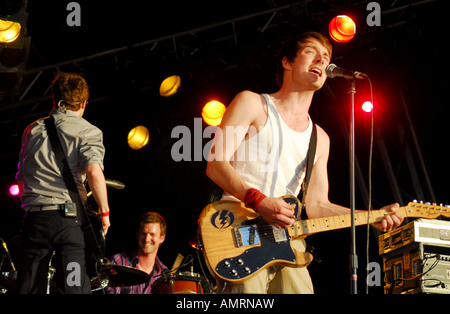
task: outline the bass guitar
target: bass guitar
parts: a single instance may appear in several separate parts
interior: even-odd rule
[[[211,273],[218,278],[235,283],[240,283],[252,277],[262,270],[273,265],[281,265],[294,267],[305,266],[312,262],[313,256],[308,252],[300,252],[291,246],[292,239],[305,238],[309,235],[319,232],[351,227],[351,214],[303,220],[297,220],[291,227],[284,229],[279,229],[266,222],[258,213],[245,207],[244,203],[235,201],[217,201],[205,206],[199,218],[199,233],[202,244],[205,260]],[[398,212],[405,217],[436,218],[440,216],[450,217],[450,207],[410,202],[407,206],[399,208]],[[369,212],[357,212],[354,217],[356,226],[381,221],[384,216],[393,213],[388,210],[373,210]],[[300,202],[295,196],[282,196],[288,204],[295,204],[296,217],[300,217]]]

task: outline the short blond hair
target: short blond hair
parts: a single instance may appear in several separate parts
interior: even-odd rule
[[[159,223],[160,225],[161,235],[166,235],[167,229],[167,225],[166,221],[163,216],[156,212],[147,212],[143,214],[139,217],[138,229],[139,228],[140,228],[142,224],[155,223]]]

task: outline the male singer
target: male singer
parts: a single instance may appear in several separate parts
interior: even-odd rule
[[[281,48],[279,56],[277,79],[280,88],[276,93],[260,95],[250,91],[243,91],[237,95],[227,109],[213,143],[207,166],[207,175],[225,191],[221,199],[244,201],[247,207],[256,211],[269,223],[278,228],[290,227],[294,222],[294,205],[289,205],[280,197],[287,194],[298,196],[305,174],[305,160],[313,127],[313,123],[308,113],[314,93],[322,87],[326,78],[326,67],[330,63],[332,48],[329,42],[323,35],[313,32],[309,32],[298,36],[285,43]],[[233,293],[313,293],[313,285],[306,267],[285,267],[276,265],[268,268],[240,284],[227,283],[227,291]],[[327,166],[330,144],[329,137],[321,127],[317,126],[317,148],[306,198],[306,212],[309,218],[323,217],[350,213],[350,209],[331,203],[328,198],[328,185]],[[396,212],[373,225],[383,231],[388,231],[402,224],[403,217]],[[305,251],[305,243],[302,238],[291,243],[300,251]],[[398,203],[384,207],[393,210],[399,207]],[[257,157],[249,161],[250,152],[256,152]],[[245,130],[240,133],[235,131],[239,129]]]

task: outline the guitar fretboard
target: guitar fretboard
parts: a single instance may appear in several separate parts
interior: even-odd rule
[[[346,215],[341,215],[297,221],[292,227],[288,228],[289,235],[294,238],[324,231],[328,231],[350,227],[351,225],[351,214],[344,214]],[[407,206],[398,208],[397,212],[406,217],[428,218],[429,219],[436,218],[440,216],[450,217],[450,206],[445,206],[427,203],[425,204],[414,202],[410,202]],[[357,226],[369,223],[369,224],[381,221],[384,216],[392,214],[392,211],[384,209],[379,210],[373,210],[369,212],[357,212],[354,217],[355,221],[355,226]]]
[[[298,221],[291,227],[287,229],[291,237],[296,237],[303,236],[324,231],[328,231],[351,227],[351,214],[346,214],[344,215],[339,215],[327,217],[303,220]],[[381,221],[385,215],[391,214],[392,212],[388,210],[373,210],[369,212],[358,212],[354,214],[355,226],[363,225],[369,223],[369,224]],[[406,207],[402,207],[397,211],[404,216],[408,216],[406,212]]]

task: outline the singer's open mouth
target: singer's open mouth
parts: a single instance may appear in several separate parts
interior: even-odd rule
[[[319,76],[320,78],[322,75],[322,70],[320,68],[314,67],[310,69],[309,72],[313,73]]]

